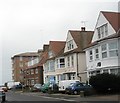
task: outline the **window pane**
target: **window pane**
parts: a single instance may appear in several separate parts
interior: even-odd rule
[[[107,37],[108,33],[108,27],[106,23],[105,28],[105,34]]]
[[[102,54],[102,58],[107,58],[107,52],[103,52]]]
[[[118,56],[118,51],[116,50],[112,50],[114,51],[109,51],[109,56],[111,57]]]
[[[102,73],[109,73],[107,69],[102,71],[104,72]]]
[[[98,53],[98,49],[95,49],[95,52]]]
[[[102,50],[103,51],[107,50],[106,44],[104,44],[101,46]]]
[[[70,60],[69,55],[67,58],[68,66],[70,66]]]
[[[112,69],[109,71],[113,74],[118,74],[118,70],[116,69]]]
[[[100,28],[97,29],[98,33],[98,39],[102,38],[101,37],[100,30]]]
[[[63,63],[64,61],[64,59],[60,59],[60,63]]]
[[[93,55],[91,54],[93,54],[91,49],[89,52],[89,55],[90,61],[93,60]]]
[[[96,59],[100,58],[99,57],[99,54],[96,54]]]
[[[90,55],[92,55],[92,51],[90,51]]]
[[[109,43],[109,50],[113,49],[117,49],[117,42],[113,42]]]
[[[90,56],[90,60],[94,59],[92,58],[94,57]]]

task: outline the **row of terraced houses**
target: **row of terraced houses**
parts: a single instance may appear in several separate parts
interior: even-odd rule
[[[109,12],[101,11],[98,17],[96,25],[94,31],[86,31],[86,27],[81,27],[81,30],[68,30],[66,41],[49,41],[49,44],[45,44],[43,45],[43,49],[39,50],[36,52],[28,52],[20,54],[15,55],[11,58],[12,60],[12,77],[14,81],[18,81],[23,83],[26,85],[31,85],[31,86],[37,83],[41,83],[41,84],[49,82],[53,82],[57,83],[62,80],[79,80],[83,82],[89,81],[89,78],[93,75],[99,74],[102,73],[107,73],[120,74],[120,46],[119,48],[120,40],[120,13],[118,12]]]

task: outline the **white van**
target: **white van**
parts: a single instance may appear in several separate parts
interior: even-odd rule
[[[11,89],[16,85],[18,85],[22,83],[18,82],[11,81],[7,83],[7,86],[9,90]]]
[[[59,81],[59,91],[61,92],[65,92],[65,89],[72,83],[79,82],[79,80],[61,80],[63,81]]]

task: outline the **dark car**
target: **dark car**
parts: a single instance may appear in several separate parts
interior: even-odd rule
[[[74,83],[71,83],[68,88],[66,88],[65,92],[68,94],[80,94],[80,91],[88,91],[92,89],[92,86],[78,82]]]
[[[57,84],[55,83],[50,83],[49,87],[48,91],[49,89],[49,92],[53,93],[57,93],[59,90],[59,88]]]
[[[5,100],[6,102],[6,95],[3,89],[1,87],[0,89],[0,101],[4,102]]]
[[[42,84],[35,84],[32,89],[32,92],[40,92],[41,90]]]

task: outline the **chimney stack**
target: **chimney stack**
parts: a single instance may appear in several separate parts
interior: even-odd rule
[[[81,27],[81,31],[85,31],[85,27]]]
[[[48,51],[49,47],[49,45],[45,44],[43,47],[43,51]]]

